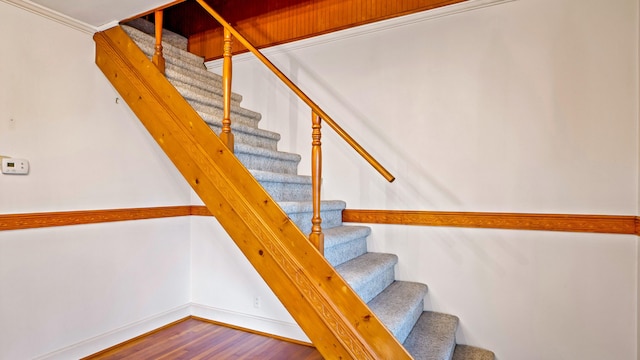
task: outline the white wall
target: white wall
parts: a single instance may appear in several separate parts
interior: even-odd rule
[[[0,2],[0,41],[3,49],[0,58],[0,154],[29,159],[32,172],[27,176],[0,175],[0,214],[32,212],[182,205],[190,203],[190,193],[186,183],[126,106],[114,100],[118,96],[94,62],[94,43],[90,35]],[[118,333],[130,337],[164,324],[190,301],[190,218],[174,218],[129,222],[0,232],[0,359],[27,359],[49,354],[53,358],[76,358],[112,345],[109,341],[126,340],[106,337],[117,330],[131,330]],[[152,328],[132,328],[143,322]]]
[[[326,130],[325,135],[325,195],[346,200],[351,208],[638,214],[638,1],[520,0],[510,3],[273,55],[272,59],[399,177],[395,184],[387,184]],[[53,358],[107,346],[105,335],[155,319],[159,326],[193,300],[194,313],[292,337],[304,338],[291,319],[213,219],[197,217],[0,232],[0,359],[29,358],[48,354]],[[398,277],[429,284],[426,308],[460,315],[458,341],[490,348],[502,359],[635,359],[637,355],[637,237],[627,236],[375,226],[370,248],[399,254]],[[188,187],[124,104],[115,104],[116,94],[94,63],[91,37],[0,2],[0,37],[4,50],[0,63],[0,154],[30,159],[33,173],[25,177],[0,176],[0,213],[9,213],[172,205],[183,205],[191,201]],[[308,154],[309,111],[258,65],[249,61],[235,63],[234,88],[245,96],[244,106],[264,113],[263,127],[283,133],[282,149]],[[262,297],[261,309],[253,308],[253,297]],[[308,173],[308,157],[300,168]]]
[[[327,42],[308,42],[309,46],[286,46],[267,54],[282,69],[398,177],[389,185],[328,130],[324,131],[324,195],[347,200],[349,208],[448,210],[638,215],[638,1],[520,0],[513,2]],[[371,250],[393,252],[401,256],[397,272],[400,279],[423,281],[430,286],[426,308],[460,315],[458,341],[493,349],[499,359],[637,359],[638,239],[634,236],[376,226],[370,241]],[[309,173],[310,111],[253,60],[234,62],[234,90],[244,96],[243,106],[263,113],[262,127],[283,133],[281,149],[305,154],[301,172]],[[247,290],[229,290],[227,296],[237,299],[235,310],[251,312]],[[237,271],[222,265],[208,270],[223,273]]]
[[[210,217],[192,217],[191,237],[192,291],[193,314],[201,317],[302,341],[310,341],[303,332],[232,240],[215,219]],[[255,307],[254,300],[259,296],[259,306]]]

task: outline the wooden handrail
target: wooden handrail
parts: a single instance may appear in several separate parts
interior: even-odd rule
[[[393,182],[396,178],[387,170],[343,129],[324,111],[314,102],[296,85],[256,48],[227,22],[212,8],[203,0],[196,0],[199,4],[227,30],[243,45],[251,52],[281,80],[302,100],[310,107],[314,113],[318,115],[341,137],[388,181]]]

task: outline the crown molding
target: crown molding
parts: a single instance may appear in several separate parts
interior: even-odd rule
[[[0,1],[27,11],[63,25],[78,31],[91,35],[98,31],[98,29],[90,25],[40,5],[28,0],[0,0]]]
[[[391,29],[410,25],[448,16],[515,1],[517,0],[470,0],[458,3],[404,16],[394,18],[334,32],[280,45],[275,46],[260,50],[265,56],[273,55],[290,52],[300,49],[370,34]],[[205,65],[208,70],[219,70],[222,66],[222,58],[205,62]],[[255,56],[248,52],[233,56],[234,63],[253,60]]]

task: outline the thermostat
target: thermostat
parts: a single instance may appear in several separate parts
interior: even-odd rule
[[[2,158],[2,174],[6,174],[25,175],[29,173],[29,164],[28,160],[24,159]]]

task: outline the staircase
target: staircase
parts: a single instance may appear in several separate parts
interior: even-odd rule
[[[342,224],[342,211],[346,205],[343,201],[323,201],[321,208],[322,224],[325,237],[325,258],[369,307],[396,338],[415,359],[491,360],[495,358],[492,352],[470,346],[456,345],[455,336],[458,320],[455,316],[423,310],[427,286],[423,284],[395,280],[394,268],[398,260],[397,255],[367,252],[366,239],[372,230],[363,226],[347,226]],[[312,212],[311,177],[298,175],[298,165],[301,155],[277,151],[280,134],[258,128],[260,114],[240,106],[242,99],[240,95],[232,94],[232,127],[235,138],[235,155],[278,204],[304,234],[310,233]],[[221,132],[222,106],[221,77],[205,70],[202,58],[186,52],[186,40],[178,35],[165,31],[163,44],[166,63],[166,77],[216,134]],[[153,25],[142,20],[135,20],[122,28],[149,58],[154,54]]]

